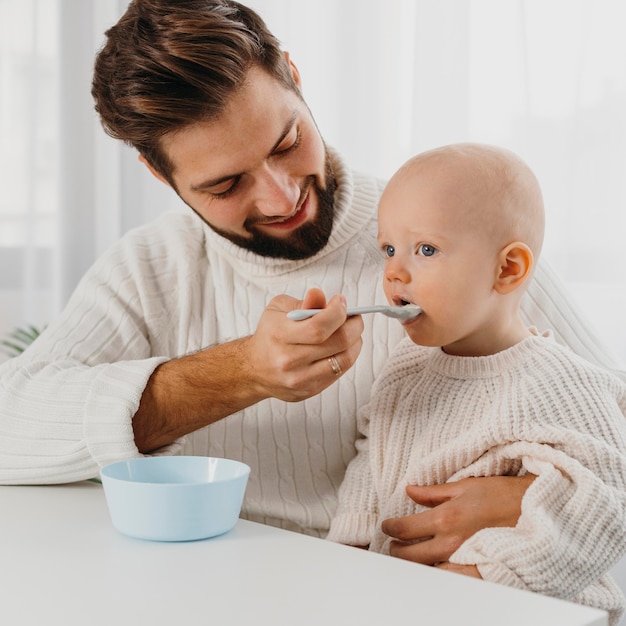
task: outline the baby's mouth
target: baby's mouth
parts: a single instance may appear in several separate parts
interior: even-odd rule
[[[415,306],[415,303],[398,296],[395,296],[391,299],[393,300],[393,304],[397,306],[406,306],[408,305]]]

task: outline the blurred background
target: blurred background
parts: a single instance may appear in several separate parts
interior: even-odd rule
[[[302,75],[304,95],[327,142],[343,153],[354,168],[386,178],[413,153],[447,143],[468,140],[499,144],[518,152],[536,172],[544,190],[547,212],[547,234],[544,255],[566,283],[592,327],[622,365],[626,362],[626,273],[623,262],[626,215],[626,5],[623,0],[385,0],[250,0],[291,54]],[[130,149],[108,138],[100,128],[89,93],[94,52],[102,45],[104,31],[117,20],[127,6],[127,0],[0,0],[0,339],[15,328],[31,324],[42,327],[60,311],[77,282],[93,260],[125,232],[166,210],[188,210],[168,188],[151,177]],[[626,589],[626,560],[617,568],[622,587]]]
[[[441,144],[469,140],[499,144],[517,151],[537,173],[544,191],[547,210],[546,257],[562,278],[601,338],[623,364],[626,360],[626,272],[622,263],[626,225],[626,99],[626,3],[622,0],[387,0],[384,4],[373,0],[249,0],[279,37],[302,73],[304,95],[327,142],[342,152],[353,167],[387,178],[409,155]],[[89,91],[93,58],[106,30],[123,13],[127,0],[0,0],[0,337],[19,325],[44,325],[56,315],[91,262],[125,231],[168,209],[186,210],[179,199],[138,164],[135,152],[104,135],[95,116]]]

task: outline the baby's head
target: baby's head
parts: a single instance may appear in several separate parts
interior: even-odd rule
[[[544,218],[542,194],[536,178],[528,166],[514,153],[497,147],[467,143],[446,146],[417,155],[404,164],[389,181],[379,204],[379,242],[386,258],[384,285],[388,300],[395,304],[410,302],[422,306],[423,312],[416,320],[405,325],[407,332],[417,344],[445,347],[449,353],[475,355],[492,354],[518,342],[527,332],[519,317],[519,303],[531,276],[543,242]]]

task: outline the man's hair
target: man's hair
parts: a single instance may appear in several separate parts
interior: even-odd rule
[[[241,87],[250,68],[258,65],[287,88],[299,93],[289,66],[278,41],[254,11],[232,0],[133,0],[117,24],[107,31],[105,44],[96,57],[92,87],[96,108],[106,133],[136,148],[154,169],[172,183],[173,166],[160,145],[164,135],[201,121],[211,121],[219,116],[234,93]]]

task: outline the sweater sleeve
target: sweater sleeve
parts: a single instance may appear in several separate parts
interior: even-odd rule
[[[576,435],[577,444],[586,449],[586,455],[600,461],[592,470],[568,454],[542,443],[516,442],[490,452],[501,458],[517,458],[522,460],[525,469],[538,476],[524,496],[521,515],[516,528],[489,528],[478,532],[464,543],[449,559],[456,564],[476,564],[483,578],[510,586],[603,607],[607,610],[621,612],[623,601],[617,589],[607,590],[601,579],[626,551],[626,455],[592,438]]]
[[[154,369],[168,358],[153,349],[152,339],[158,326],[156,318],[167,319],[167,314],[157,298],[156,281],[142,280],[142,276],[150,275],[152,260],[129,252],[135,247],[121,243],[95,263],[79,284],[63,312],[24,353],[0,365],[0,484],[37,484],[71,482],[96,476],[103,465],[138,455],[132,425],[145,386]]]
[[[378,520],[377,509],[377,499],[373,483],[370,463],[369,432],[369,414],[370,406],[366,406],[359,416],[359,429],[361,433],[355,444],[357,453],[348,466],[345,476],[338,493],[338,506],[336,514],[331,521],[330,530],[327,536],[329,540],[350,545],[361,546],[369,546]]]

